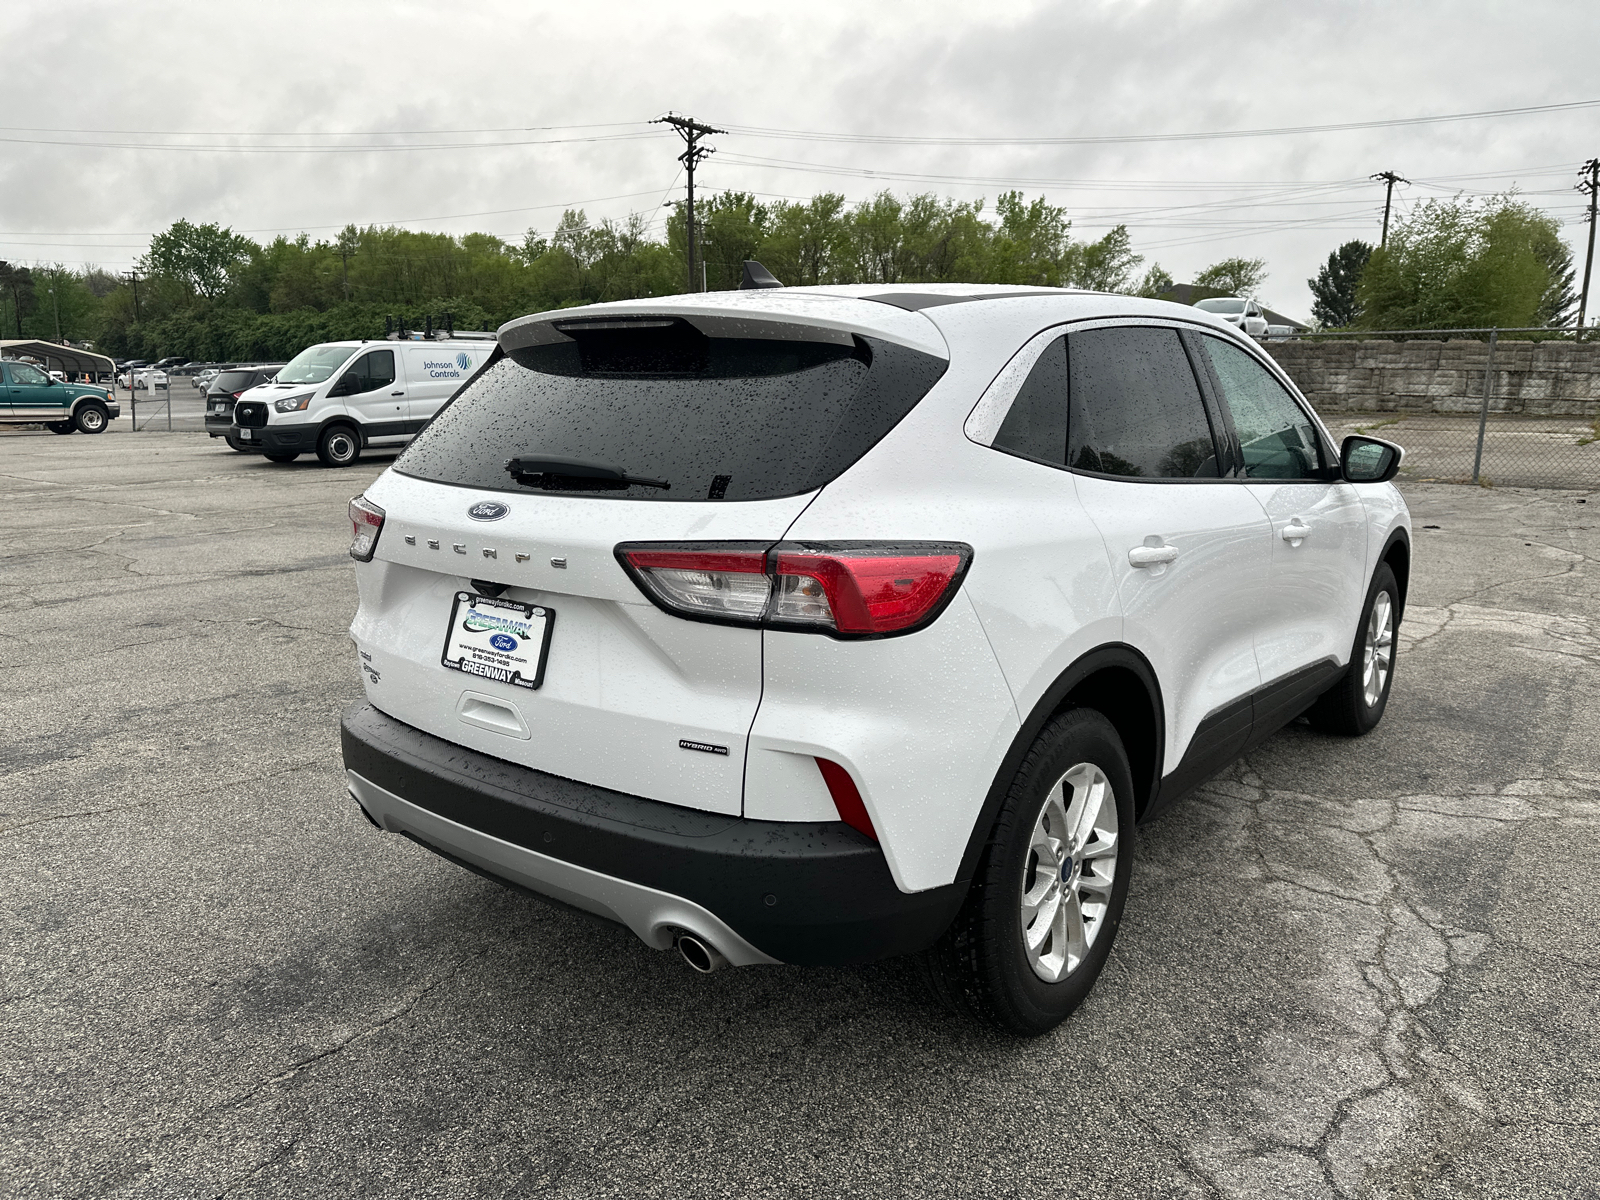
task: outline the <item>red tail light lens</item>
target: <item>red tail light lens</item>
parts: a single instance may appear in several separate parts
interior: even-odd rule
[[[704,620],[828,634],[840,638],[882,637],[914,631],[935,619],[954,594],[972,558],[971,547],[960,543],[777,543],[715,543],[693,544],[628,543],[617,546],[616,557],[648,598],[672,614]]]
[[[827,624],[840,633],[878,635],[901,632],[930,620],[952,592],[951,583],[963,572],[968,556],[953,548],[915,553],[780,551],[775,555],[779,592],[773,616],[774,623]]]
[[[352,558],[360,562],[371,561],[385,518],[385,511],[361,495],[349,501],[348,514],[353,526],[353,538],[349,551]]]

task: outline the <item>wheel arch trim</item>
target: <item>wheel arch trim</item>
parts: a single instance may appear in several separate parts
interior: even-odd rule
[[[1042,694],[1020,725],[994,777],[971,832],[956,880],[965,884],[973,878],[991,829],[1023,759],[1048,720],[1068,707],[1094,707],[1068,703],[1076,689],[1101,672],[1116,671],[1131,674],[1142,684],[1151,717],[1148,780],[1137,764],[1132,762],[1136,789],[1144,794],[1135,796],[1136,819],[1149,809],[1159,790],[1165,750],[1165,715],[1159,681],[1147,658],[1136,649],[1123,643],[1107,643],[1089,650],[1068,666]]]

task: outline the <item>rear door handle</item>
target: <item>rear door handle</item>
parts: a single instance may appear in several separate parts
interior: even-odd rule
[[[1312,531],[1311,527],[1301,522],[1298,518],[1294,518],[1280,531],[1280,537],[1292,546],[1298,546],[1302,540],[1309,536]]]
[[[1178,548],[1170,545],[1153,546],[1142,545],[1131,548],[1128,553],[1128,560],[1132,566],[1138,568],[1169,564],[1177,559],[1179,552]]]

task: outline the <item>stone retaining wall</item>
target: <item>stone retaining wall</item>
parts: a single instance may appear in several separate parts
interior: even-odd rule
[[[1307,338],[1291,341],[1270,341],[1262,344],[1321,412],[1477,413],[1482,402],[1488,343],[1474,339],[1439,341],[1346,340],[1333,338]],[[1590,418],[1600,416],[1600,341],[1581,343],[1502,340],[1497,343],[1490,412]]]

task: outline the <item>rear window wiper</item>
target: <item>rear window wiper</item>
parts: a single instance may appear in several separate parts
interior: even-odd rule
[[[628,486],[642,486],[669,491],[670,481],[639,477],[628,474],[624,469],[601,463],[555,456],[510,458],[505,468],[518,482],[551,490],[619,490]]]

